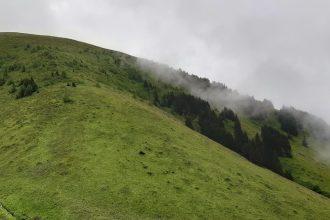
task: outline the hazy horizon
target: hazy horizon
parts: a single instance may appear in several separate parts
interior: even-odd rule
[[[330,92],[330,65],[328,61],[330,57],[330,30],[326,27],[330,24],[328,12],[330,1],[266,1],[239,1],[234,3],[230,1],[142,1],[97,0],[92,3],[88,1],[67,0],[53,1],[49,0],[23,1],[12,0],[0,2],[0,32],[19,32],[66,37],[94,44],[103,47],[120,51],[166,64],[215,81],[221,82],[242,93],[261,99],[270,99],[278,109],[281,105],[292,106],[319,116],[330,122],[330,103],[327,96]]]

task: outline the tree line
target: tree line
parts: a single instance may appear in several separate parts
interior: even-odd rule
[[[225,108],[220,112],[212,108],[208,102],[199,98],[181,91],[171,91],[161,94],[161,91],[157,87],[147,80],[143,80],[139,77],[139,81],[143,81],[144,88],[152,95],[154,104],[164,108],[170,108],[174,113],[183,117],[186,125],[192,129],[225,146],[245,157],[250,161],[256,164],[267,168],[285,177],[292,179],[291,173],[286,173],[282,168],[278,157],[292,157],[291,151],[291,147],[288,136],[267,125],[262,126],[261,131],[252,138],[249,138],[247,134],[242,128],[240,119],[234,111],[228,108]],[[226,128],[225,124],[231,121],[234,125],[233,132]],[[285,117],[282,122],[285,123]]]

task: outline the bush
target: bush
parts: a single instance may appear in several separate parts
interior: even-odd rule
[[[185,121],[185,125],[190,128],[193,129],[192,118],[191,117],[187,117]]]
[[[302,144],[304,147],[308,147],[308,142],[307,144],[306,136],[304,136],[303,139]]]
[[[322,193],[322,192],[321,188],[317,185],[312,185],[312,187],[310,189],[318,193]]]
[[[21,65],[17,63],[15,63],[13,64],[8,66],[7,71],[10,72],[19,71],[21,69]]]
[[[8,80],[7,83],[8,87],[9,86],[14,84],[14,81],[12,80]]]
[[[0,80],[0,86],[3,86],[6,82],[7,81],[3,78],[1,79]]]
[[[53,72],[52,71],[51,76],[54,78],[59,78],[60,76],[58,70],[57,70]]]
[[[24,97],[31,96],[33,93],[38,91],[38,86],[35,82],[33,78],[29,78],[31,79],[24,79],[20,81],[19,86],[18,94],[16,96],[17,99],[23,98]]]
[[[10,94],[15,93],[17,90],[15,84],[11,84],[9,91]]]
[[[64,71],[63,70],[60,74],[58,70],[53,71],[55,72],[51,72],[51,77],[59,80],[63,79],[67,79],[67,73]]]
[[[25,50],[29,50],[31,48],[30,44],[27,44],[25,48]]]
[[[285,170],[283,173],[283,177],[287,178],[288,179],[293,181],[294,179],[294,178],[291,171],[289,170]]]
[[[65,93],[63,98],[63,102],[66,103],[73,103],[73,101],[70,97],[68,93]]]
[[[64,80],[65,79],[67,78],[67,75],[65,71],[62,71],[61,76]]]

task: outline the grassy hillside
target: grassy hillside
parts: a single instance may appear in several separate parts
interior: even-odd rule
[[[291,218],[300,219],[305,218],[328,219],[330,215],[330,200],[267,170],[254,165],[235,153],[188,128],[179,120],[170,114],[135,96],[136,92],[142,91],[140,86],[129,80],[129,73],[117,64],[133,58],[120,53],[105,50],[73,41],[56,38],[17,34],[0,34],[1,68],[8,78],[5,85],[0,86],[0,202],[17,217],[57,219],[154,218],[173,218],[180,219],[203,218],[287,219]],[[39,92],[21,99],[15,99],[15,93],[10,93],[9,80],[16,82],[32,75],[39,87]],[[73,81],[77,87],[71,86]]]
[[[9,220],[16,219],[9,213],[8,212],[5,208],[0,205],[0,219],[7,220]]]
[[[330,192],[330,166],[319,158],[318,152],[314,149],[316,148],[318,143],[312,138],[308,138],[308,147],[304,147],[302,144],[303,140],[303,136],[301,133],[298,137],[293,137],[290,141],[292,148],[293,158],[281,158],[281,163],[284,169],[291,173],[295,181],[311,189],[318,191],[317,187],[328,195]],[[241,119],[243,129],[247,132],[250,137],[252,137],[259,132],[262,124],[253,120],[243,117]],[[276,122],[273,117],[265,123],[271,124],[274,127],[280,129],[279,125]]]
[[[320,159],[317,151],[312,148],[317,144],[311,140],[309,143],[309,147],[303,147],[301,144],[303,139],[302,135],[293,139],[291,143],[293,150],[293,158],[289,159],[283,158],[282,163],[286,169],[291,170],[293,176],[297,181],[299,183],[309,188],[313,188],[314,187],[316,191],[318,186],[320,190],[330,193],[330,169],[329,165]]]

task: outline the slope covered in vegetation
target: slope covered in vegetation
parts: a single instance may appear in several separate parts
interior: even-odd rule
[[[10,220],[15,219],[9,212],[8,214],[8,212],[4,207],[3,208],[1,204],[0,206],[0,219]]]
[[[122,53],[106,50],[71,40],[42,36],[0,33],[0,61],[2,84],[0,88],[1,109],[0,114],[0,202],[6,205],[6,209],[17,217],[61,219],[124,218],[241,218],[253,219],[258,218],[310,218],[327,219],[330,215],[330,200],[263,168],[254,165],[235,153],[189,128],[185,124],[184,115],[174,112],[172,108],[161,104],[162,97],[170,93],[181,94],[183,89],[175,88],[151,78],[134,66],[136,59]],[[250,119],[242,120],[243,131]],[[148,88],[157,86],[157,93],[152,92]]]
[[[176,70],[166,66],[144,60],[139,60],[139,66],[145,71],[162,81],[184,89],[186,93],[195,95],[183,95],[179,93],[166,95],[160,103],[171,108],[176,113],[182,115],[186,122],[186,125],[233,150],[254,163],[267,168],[287,178],[305,186],[325,196],[330,197],[330,169],[329,158],[323,158],[319,156],[330,151],[330,126],[320,119],[308,113],[291,108],[284,107],[278,111],[269,100],[259,101],[250,96],[242,95],[218,82],[210,82],[208,79],[189,74],[181,70]],[[229,108],[235,109],[236,114]]]

